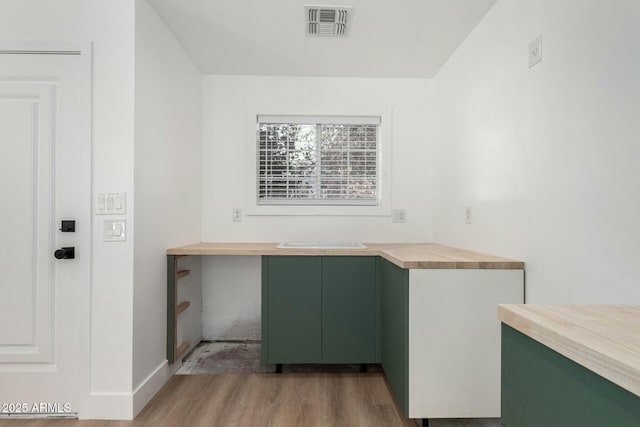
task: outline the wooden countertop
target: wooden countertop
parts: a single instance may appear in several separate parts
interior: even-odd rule
[[[504,323],[636,395],[640,397],[640,305],[499,305],[498,310],[498,318]]]
[[[291,255],[314,256],[380,256],[402,268],[409,269],[513,269],[520,270],[524,269],[524,263],[520,261],[434,244],[393,244],[365,243],[367,249],[277,249],[277,243],[224,243],[203,242],[195,244],[167,249],[166,255]]]

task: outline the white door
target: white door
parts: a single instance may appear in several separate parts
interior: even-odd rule
[[[27,413],[35,416],[77,413],[81,398],[88,393],[89,335],[91,172],[91,63],[88,45],[74,45],[72,50],[45,51],[29,50],[17,51],[16,45],[0,44],[0,225],[2,232],[0,250],[0,418],[8,414]],[[75,247],[75,258],[57,259],[53,256],[57,249]],[[75,232],[60,232],[61,220],[75,220]]]

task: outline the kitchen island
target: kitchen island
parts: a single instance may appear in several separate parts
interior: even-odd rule
[[[498,308],[498,316],[502,323],[502,414],[504,427],[563,426],[573,425],[582,427],[603,426],[629,427],[640,425],[640,305],[503,305]]]
[[[176,283],[182,273],[177,267],[177,256],[262,256],[262,338],[264,363],[381,363],[394,395],[405,415],[410,418],[475,418],[500,416],[500,325],[494,316],[498,303],[524,303],[524,262],[433,244],[391,244],[365,243],[365,249],[278,249],[276,243],[198,243],[167,250],[168,268],[168,324],[167,355],[170,363],[180,358],[173,333],[177,319]]]

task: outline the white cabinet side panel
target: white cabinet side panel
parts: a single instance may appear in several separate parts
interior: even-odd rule
[[[409,417],[414,418],[479,418],[500,416],[501,348],[500,323],[497,318],[497,305],[503,303],[523,303],[524,293],[524,272],[520,270],[410,270],[409,311]]]

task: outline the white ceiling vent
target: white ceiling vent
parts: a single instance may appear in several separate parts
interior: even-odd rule
[[[331,6],[305,5],[306,18],[307,24],[307,34],[319,36],[343,36],[346,34],[347,18],[351,11],[351,6]]]

